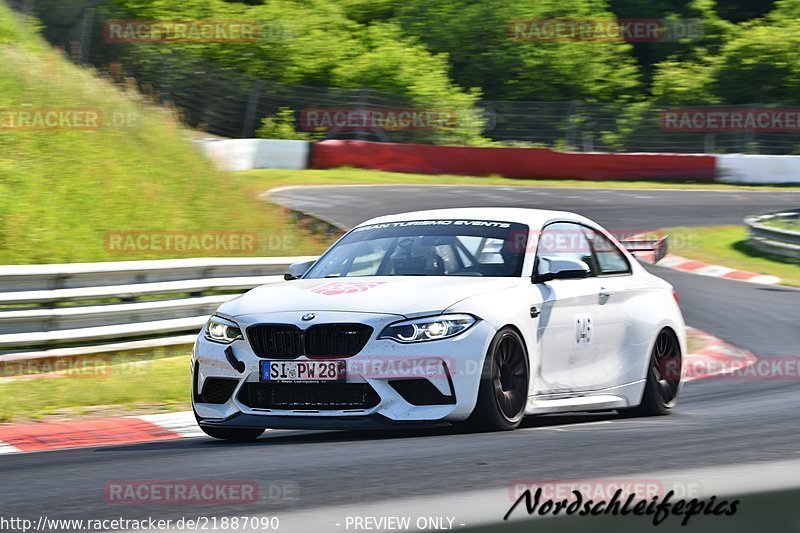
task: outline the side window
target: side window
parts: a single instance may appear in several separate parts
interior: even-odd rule
[[[588,265],[594,276],[597,272],[597,268],[588,239],[581,226],[573,223],[559,222],[545,226],[539,236],[537,250],[537,258],[543,256],[558,258],[564,258],[583,261]]]
[[[630,274],[631,270],[630,264],[621,250],[603,234],[590,228],[583,228],[591,244],[599,271],[599,275]]]

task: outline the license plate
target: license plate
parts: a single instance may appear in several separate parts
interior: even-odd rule
[[[344,381],[346,377],[346,361],[261,361],[261,381],[314,383],[334,381]]]

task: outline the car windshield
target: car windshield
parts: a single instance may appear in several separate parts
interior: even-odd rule
[[[375,276],[465,276],[516,277],[521,275],[529,228],[523,224],[497,221],[446,219],[380,223],[355,228],[330,249],[323,256],[304,277],[309,278]]]

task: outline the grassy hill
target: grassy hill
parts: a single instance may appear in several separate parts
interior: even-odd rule
[[[283,244],[263,255],[286,255],[319,251],[320,244],[297,236],[297,230],[275,209],[255,198],[259,190],[257,182],[216,170],[201,155],[173,114],[145,102],[135,89],[124,90],[100,76],[96,71],[75,66],[59,51],[48,47],[31,23],[24,21],[0,2],[0,114],[0,157],[0,264],[105,261],[175,257],[182,255],[147,251],[121,254],[106,247],[107,232],[146,231],[258,231],[261,236]],[[82,130],[60,126],[50,129],[19,128],[19,112],[67,111],[76,109],[97,110],[104,117],[99,128]]]

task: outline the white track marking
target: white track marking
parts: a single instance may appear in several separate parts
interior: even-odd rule
[[[730,273],[735,271],[734,269],[717,265],[707,265],[693,270],[691,271],[697,274],[719,277],[722,277]]]
[[[765,275],[760,275],[746,280],[753,283],[766,284],[775,284],[780,283],[781,279],[775,276]]]
[[[0,442],[0,455],[9,454],[20,453],[23,452],[19,449],[13,446],[3,442]]]
[[[198,426],[192,411],[183,411],[185,412],[165,413],[138,416],[132,418],[137,418],[153,424],[178,434],[182,437],[198,437],[206,435]]]

